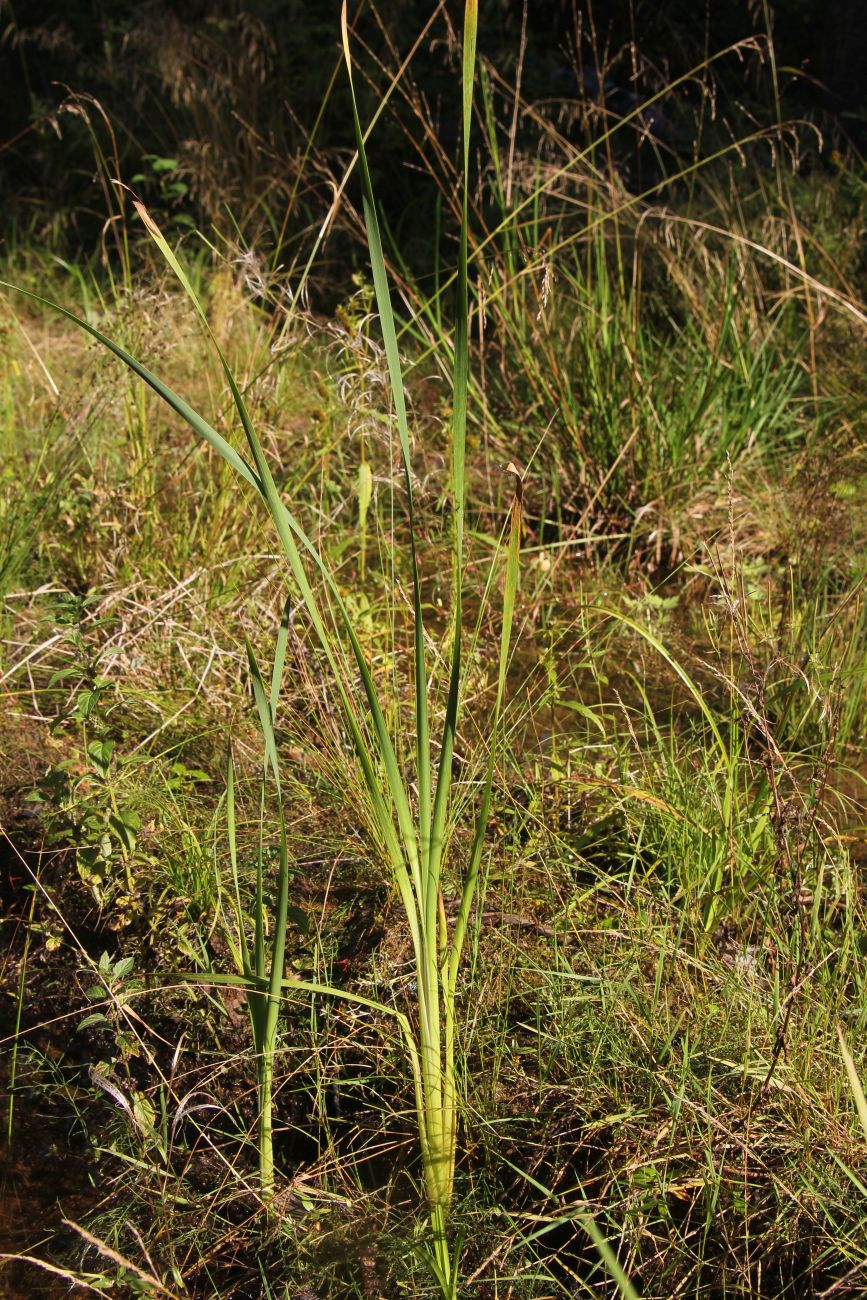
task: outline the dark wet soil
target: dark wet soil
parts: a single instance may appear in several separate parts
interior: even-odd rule
[[[32,899],[32,882],[42,865],[42,853],[28,818],[6,822],[8,833],[0,835],[0,936],[2,940],[0,1006],[0,1095],[2,1099],[2,1126],[0,1130],[0,1256],[31,1256],[56,1262],[65,1259],[75,1268],[82,1241],[63,1220],[80,1221],[99,1199],[88,1175],[87,1147],[83,1130],[51,1106],[37,1061],[56,1071],[65,1068],[64,1032],[61,1026],[38,1025],[34,1007],[24,1002],[19,1010],[19,982],[22,965],[34,957],[26,938]],[[52,1300],[56,1297],[85,1296],[87,1290],[24,1260],[0,1260],[0,1300]],[[40,1007],[40,1020],[50,1021],[51,1013]]]
[[[16,1097],[11,1148],[6,1146],[4,1133],[3,1171],[0,1177],[0,1254],[30,1256],[55,1261],[67,1258],[74,1267],[82,1240],[63,1220],[79,1221],[95,1203],[97,1193],[88,1180],[84,1159],[71,1148],[63,1124],[47,1121],[20,1091]],[[28,1297],[51,1300],[56,1297],[85,1296],[87,1289],[71,1285],[69,1281],[22,1260],[0,1262],[0,1297],[4,1300],[24,1300]],[[3,1079],[3,1090],[8,1100],[8,1079]]]

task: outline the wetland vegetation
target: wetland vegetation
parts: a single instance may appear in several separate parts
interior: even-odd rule
[[[657,63],[572,14],[555,56],[538,42],[526,7],[509,23],[471,1],[428,8],[413,30],[372,9],[305,33],[323,55],[321,96],[307,124],[287,107],[283,135],[264,89],[294,64],[266,22],[229,7],[191,32],[128,30],[115,55],[160,49],[156,82],[130,80],[132,113],[163,100],[186,134],[157,153],[80,85],[46,118],[75,161],[62,211],[22,190],[4,225],[0,335],[0,812],[3,1134],[0,1294],[279,1300],[355,1297],[847,1298],[867,1288],[865,800],[867,717],[864,160],[837,121],[804,100],[765,23]]]

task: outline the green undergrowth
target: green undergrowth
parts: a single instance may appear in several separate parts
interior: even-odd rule
[[[857,1056],[862,1036],[865,933],[857,868],[862,818],[864,600],[858,547],[859,460],[807,466],[802,480],[732,470],[706,508],[716,527],[660,586],[633,566],[627,545],[605,562],[529,535],[504,756],[496,776],[494,843],[485,863],[488,902],[474,920],[472,966],[458,1004],[468,1029],[463,1071],[465,1152],[458,1170],[456,1224],[466,1233],[462,1269],[479,1294],[590,1294],[607,1285],[580,1215],[591,1210],[644,1295],[811,1295],[862,1269],[861,1147],[836,1035],[839,1021]],[[96,1278],[178,1294],[221,1295],[238,1282],[257,1294],[425,1294],[429,1283],[413,1252],[418,1181],[398,1039],[382,1015],[309,998],[287,1008],[277,1068],[278,1221],[264,1231],[252,1178],[255,1069],[240,1007],[230,993],[147,993],[148,976],[183,962],[206,968],[227,958],[220,938],[230,883],[222,838],[224,738],[231,725],[239,768],[240,890],[253,891],[258,750],[245,698],[237,629],[266,642],[277,630],[276,560],[251,526],[241,494],[182,448],[169,421],[148,411],[148,436],[165,440],[147,496],[130,462],[125,381],[67,339],[63,412],[22,346],[10,381],[16,411],[29,384],[33,433],[21,440],[25,517],[8,515],[5,688],[10,720],[3,739],[12,926],[8,973],[14,1008],[22,924],[29,934],[12,1116],[12,1158],[33,1106],[67,1127],[60,1146],[91,1169],[84,1228],[101,1244],[61,1248],[60,1266]],[[300,615],[292,624],[282,731],[292,888],[288,971],[401,1007],[410,973],[405,935],[358,818],[341,724],[321,708],[323,671]],[[403,636],[383,590],[393,565],[406,581],[404,541],[379,488],[366,508],[366,580],[357,585],[359,440],[322,447],[323,429],[364,419],[370,377],[325,333],[286,357],[283,382],[297,404],[281,408],[273,446],[304,480],[300,495],[347,584],[379,677],[390,675]],[[422,494],[422,544],[432,557],[446,544],[436,481]],[[365,457],[378,484],[393,472],[381,431],[365,423]],[[47,427],[67,458],[46,476],[38,434]],[[166,347],[168,364],[210,393],[194,360]],[[256,340],[256,315],[240,296],[232,328]],[[179,330],[180,304],[163,290],[153,310]],[[46,322],[28,313],[21,322],[37,348]],[[491,547],[483,519],[470,547],[481,560]],[[491,688],[482,664],[471,687],[481,700]],[[435,578],[425,596],[435,616],[443,595]],[[427,447],[436,476],[437,427]]]

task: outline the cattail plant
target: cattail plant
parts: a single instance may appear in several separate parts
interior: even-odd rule
[[[296,599],[301,600],[329,670],[329,684],[361,768],[375,846],[387,865],[405,910],[416,969],[417,1006],[413,1019],[354,993],[284,976],[289,898],[288,850],[275,723],[286,648],[287,622],[282,624],[268,688],[251,647],[247,646],[250,677],[264,744],[252,950],[247,942],[239,888],[235,820],[235,777],[230,755],[227,773],[227,828],[237,916],[232,945],[238,971],[207,976],[209,981],[246,990],[258,1067],[259,1153],[262,1191],[267,1200],[274,1190],[273,1082],[280,1001],[291,990],[342,997],[396,1015],[405,1041],[413,1083],[426,1198],[433,1232],[428,1257],[444,1296],[456,1295],[457,1261],[449,1246],[448,1219],[454,1191],[458,1116],[456,995],[463,951],[478,884],[490,806],[518,578],[522,503],[521,476],[513,464],[508,467],[514,479],[506,555],[502,619],[495,700],[487,740],[487,761],[468,858],[459,867],[461,901],[450,928],[440,883],[455,823],[453,756],[462,697],[462,600],[466,498],[466,436],[468,384],[467,187],[477,24],[477,0],[466,0],[462,66],[463,182],[454,331],[451,442],[454,548],[449,665],[439,747],[431,743],[431,694],[416,542],[409,427],[395,323],[364,140],[353,84],[345,5],[342,14],[342,39],[351,88],[365,224],[405,481],[410,542],[414,655],[410,674],[415,701],[415,791],[400,769],[398,750],[349,610],[322,555],[278,489],[233,371],[211,330],[203,308],[177,256],[143,205],[134,203],[141,220],[192,303],[215,349],[249,451],[246,459],[176,392],[117,343],[55,303],[45,303],[75,322],[123,361],[228,462],[264,504],[278,537]],[[280,832],[275,911],[266,937],[263,835],[266,791],[272,790]],[[345,648],[355,671],[346,669]]]

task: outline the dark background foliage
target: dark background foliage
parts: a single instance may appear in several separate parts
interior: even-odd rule
[[[94,184],[94,134],[107,155],[116,148],[120,174],[156,209],[187,222],[217,222],[227,209],[244,228],[253,220],[276,235],[282,227],[296,169],[339,60],[339,1],[311,6],[298,0],[79,0],[0,0],[2,23],[0,94],[0,199],[7,231],[25,227],[48,239],[87,248],[106,221],[105,197]],[[596,0],[556,0],[528,6],[524,93],[536,100],[605,99],[608,113],[617,114],[701,60],[702,56],[772,27],[787,115],[812,115],[827,132],[843,131],[860,141],[867,84],[867,10],[860,0],[790,0],[772,7],[757,0],[730,0],[698,6],[685,0]],[[431,12],[430,0],[384,0],[376,9],[365,3],[355,12],[357,48],[383,49],[387,38],[401,57]],[[454,46],[442,17],[413,61],[414,76],[429,98],[442,142],[452,145],[457,135],[454,108],[438,109],[440,91],[447,105]],[[522,0],[482,0],[482,51],[504,74],[515,68],[522,21]],[[340,71],[317,133],[317,150],[338,154],[351,146],[345,91]],[[409,207],[414,177],[404,166],[411,152],[398,128],[387,139],[392,217]],[[734,57],[714,66],[729,99],[751,99],[748,65]],[[294,222],[321,217],[321,199],[314,191],[295,195]],[[385,73],[370,63],[374,84],[384,85]],[[759,116],[774,109],[757,101],[750,109]],[[445,7],[457,19],[456,0]],[[94,97],[96,105],[69,95]]]

